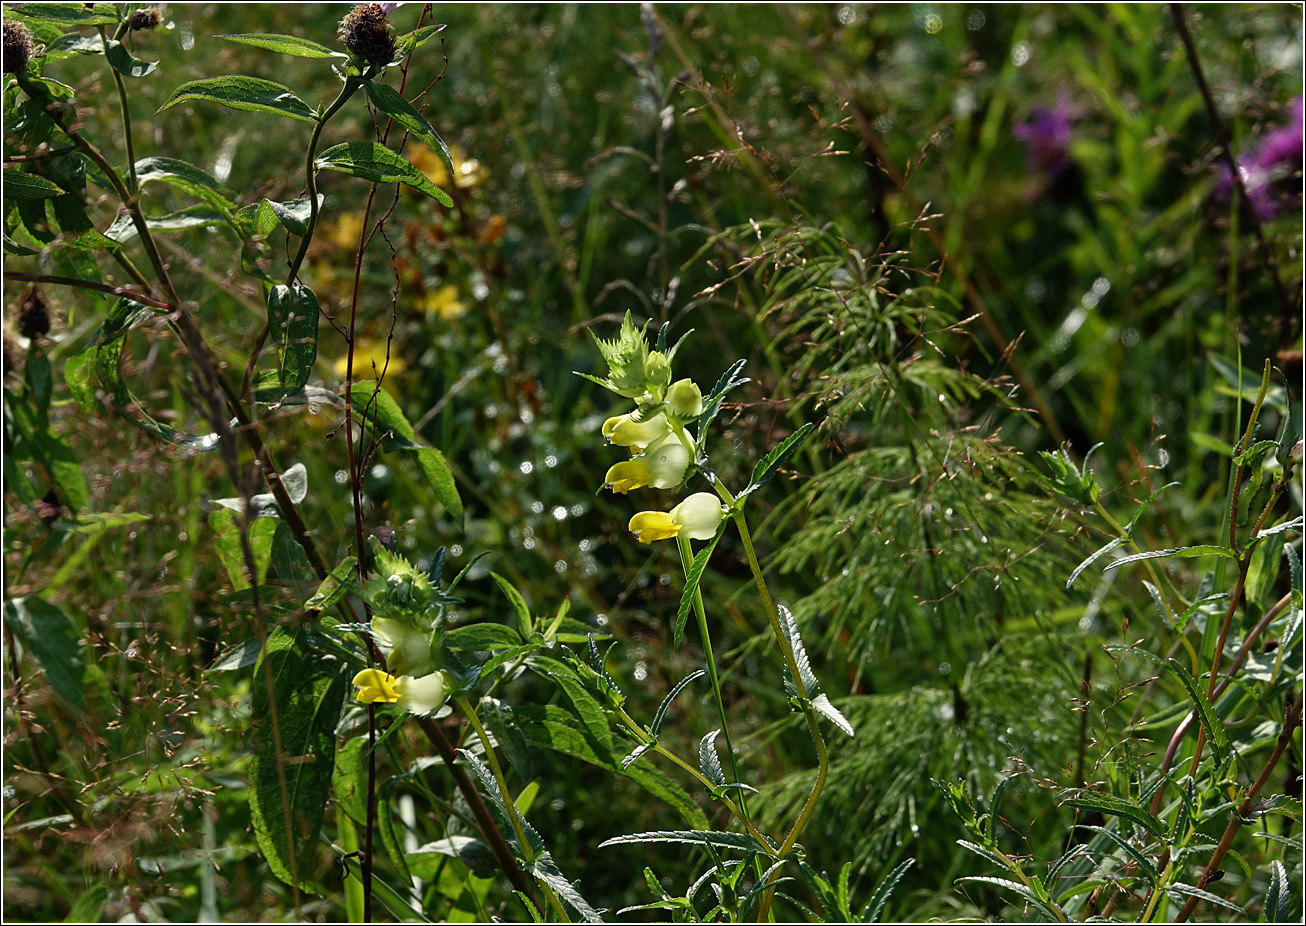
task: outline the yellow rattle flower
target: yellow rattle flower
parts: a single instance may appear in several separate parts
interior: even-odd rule
[[[717,497],[710,493],[703,492],[692,494],[669,512],[643,511],[634,515],[629,522],[629,529],[640,543],[650,543],[662,539],[681,538],[693,540],[711,540],[725,515],[725,509]]]
[[[396,703],[402,710],[421,715],[433,715],[448,699],[452,686],[451,681],[445,672],[435,672],[421,677],[405,676],[395,677],[378,669],[370,668],[361,671],[353,678],[353,684],[359,689],[355,698],[362,703]]]
[[[394,687],[395,677],[375,668],[369,668],[357,673],[353,680],[353,685],[359,689],[356,696],[357,700],[361,703],[385,702],[389,703],[398,701],[400,696]]]
[[[662,489],[676,488],[683,481],[691,461],[692,451],[676,435],[669,433],[656,439],[640,456],[616,464],[610,468],[605,476],[605,486],[614,492],[623,494],[634,488],[646,486]]]
[[[671,434],[671,425],[663,413],[659,412],[646,420],[637,419],[632,413],[607,419],[602,426],[602,435],[611,444],[630,447],[633,453],[641,452],[658,439]]]

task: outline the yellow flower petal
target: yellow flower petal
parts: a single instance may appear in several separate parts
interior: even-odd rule
[[[629,529],[640,543],[651,543],[658,540],[675,538],[679,533],[680,528],[673,519],[670,513],[654,511],[643,511],[634,515],[629,522]]]
[[[362,703],[387,702],[397,702],[400,698],[400,694],[394,687],[396,678],[378,669],[370,668],[358,672],[353,680],[353,684],[359,689],[356,696],[357,700]]]
[[[624,494],[633,489],[649,485],[650,476],[649,469],[641,458],[617,463],[610,468],[605,476],[605,486],[615,493]]]

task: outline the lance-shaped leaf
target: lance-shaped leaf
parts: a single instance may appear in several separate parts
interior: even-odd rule
[[[437,152],[448,168],[450,177],[454,176],[455,168],[447,145],[422,114],[409,103],[398,91],[378,80],[367,80],[364,85],[369,99],[376,108],[388,115],[411,132],[426,145]]]
[[[135,166],[139,185],[143,188],[154,183],[165,183],[207,203],[221,212],[224,218],[231,219],[234,205],[217,181],[205,171],[187,162],[172,158],[152,157],[138,160]]]
[[[304,122],[316,122],[317,118],[309,106],[288,88],[274,82],[245,75],[227,75],[187,82],[178,87],[157,112],[161,112],[183,102],[196,100],[215,102],[236,110],[258,112],[282,116]]]
[[[760,843],[751,835],[744,833],[693,830],[695,831],[662,831],[631,834],[611,838],[599,844],[599,848],[625,844],[654,843],[677,843],[710,846],[721,849],[751,852],[768,856],[775,857],[775,848]]]
[[[375,142],[351,142],[332,147],[321,154],[316,163],[316,168],[334,170],[375,183],[402,183],[430,196],[448,208],[454,207],[452,199],[402,156]]]
[[[683,636],[687,620],[709,559],[724,533],[727,520],[723,519],[712,539],[694,557],[686,575],[685,585],[681,594],[673,636],[673,648],[678,649]]]
[[[1114,561],[1105,567],[1106,571],[1118,568],[1122,566],[1145,560],[1170,557],[1191,558],[1213,555],[1236,560],[1236,556],[1229,548],[1212,545],[1195,545],[1187,547],[1167,549],[1131,555]]]
[[[103,25],[115,25],[119,22],[117,13],[113,4],[99,3],[89,5],[85,3],[59,3],[30,3],[6,6],[5,13],[25,20],[44,21],[66,25],[88,26]]]
[[[676,685],[663,700],[656,713],[649,731],[654,738],[659,736],[671,704],[679,693],[692,682],[706,674],[706,670],[696,670]]]
[[[1211,743],[1218,764],[1224,761],[1231,749],[1223,723],[1204,693],[1193,678],[1179,661],[1172,659],[1168,660],[1170,668],[1181,681],[1194,705],[1199,719],[1206,732],[1207,738]]]
[[[3,174],[3,193],[5,198],[37,200],[63,196],[66,191],[55,183],[41,176],[12,169],[4,169]]]
[[[810,433],[814,426],[810,423],[805,423],[755,465],[749,485],[740,495],[747,495],[765,486],[780,468],[797,450]]]
[[[231,42],[271,50],[287,56],[316,59],[344,58],[348,56],[342,52],[335,51],[320,44],[300,37],[280,34],[223,34],[214,37]]]

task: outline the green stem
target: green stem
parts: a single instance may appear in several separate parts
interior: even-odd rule
[[[769,593],[744,515],[740,510],[733,515],[748,562],[774,634],[780,646],[797,694],[802,704],[809,731],[818,754],[818,772],[813,788],[798,817],[777,853],[782,859],[793,848],[812,815],[829,774],[829,758],[827,749],[800,673],[794,651],[780,623],[779,614]],[[775,890],[774,885],[766,890],[759,906],[758,921],[764,921],[768,918]],[[726,489],[716,480],[717,491],[733,505],[733,500]]]
[[[535,861],[534,851],[526,837],[525,831],[498,759],[487,734],[473,706],[465,695],[457,695],[456,701],[476,732],[499,790],[501,798],[518,842],[519,848],[528,866]],[[571,922],[559,899],[549,885],[541,881],[540,887],[562,922]]]
[[[316,151],[325,124],[357,91],[362,85],[361,78],[349,77],[337,97],[317,120],[310,141],[306,158],[306,187],[310,203],[310,217],[298,250],[290,265],[287,277],[287,286],[293,285],[311,243],[319,217],[319,209],[316,180]]]
[[[741,782],[734,750],[730,734],[721,686],[713,652],[701,589],[696,586],[693,597],[693,604],[697,619],[708,671],[727,748],[732,779],[736,783]],[[690,541],[685,538],[676,538],[684,572],[688,576],[693,559]],[[740,809],[745,821],[750,822],[745,795],[741,791],[739,799]]]
[[[132,128],[125,84],[120,73],[114,68],[110,66],[119,99],[128,167],[129,188],[133,198],[139,193],[139,185],[136,172]],[[102,27],[98,30],[107,55],[109,40],[105,29]],[[115,34],[114,41],[120,40],[128,26],[125,21]]]
[[[635,735],[641,744],[651,744],[654,751],[668,759],[688,773],[708,790],[713,791],[717,786],[697,768],[657,742],[654,737],[622,708],[618,708],[618,714],[628,730]],[[763,846],[771,845],[770,841],[764,837],[744,815],[740,808],[728,797],[721,795],[720,800],[743,824],[746,831]]]

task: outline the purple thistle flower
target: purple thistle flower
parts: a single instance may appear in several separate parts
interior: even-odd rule
[[[1072,105],[1068,96],[1062,93],[1053,107],[1037,106],[1033,108],[1028,121],[1017,124],[1013,129],[1013,136],[1027,145],[1026,170],[1031,173],[1045,172],[1054,180],[1074,164],[1068,150],[1072,139],[1074,121]]]
[[[1303,97],[1299,96],[1292,104],[1289,124],[1269,132],[1262,138],[1258,147],[1249,154],[1237,159],[1238,170],[1250,204],[1261,220],[1269,220],[1279,213],[1284,205],[1283,198],[1274,196],[1274,186],[1277,181],[1291,175],[1295,169],[1300,169],[1303,161]],[[1227,197],[1234,184],[1227,165],[1222,165],[1222,177],[1215,190],[1215,196]]]

